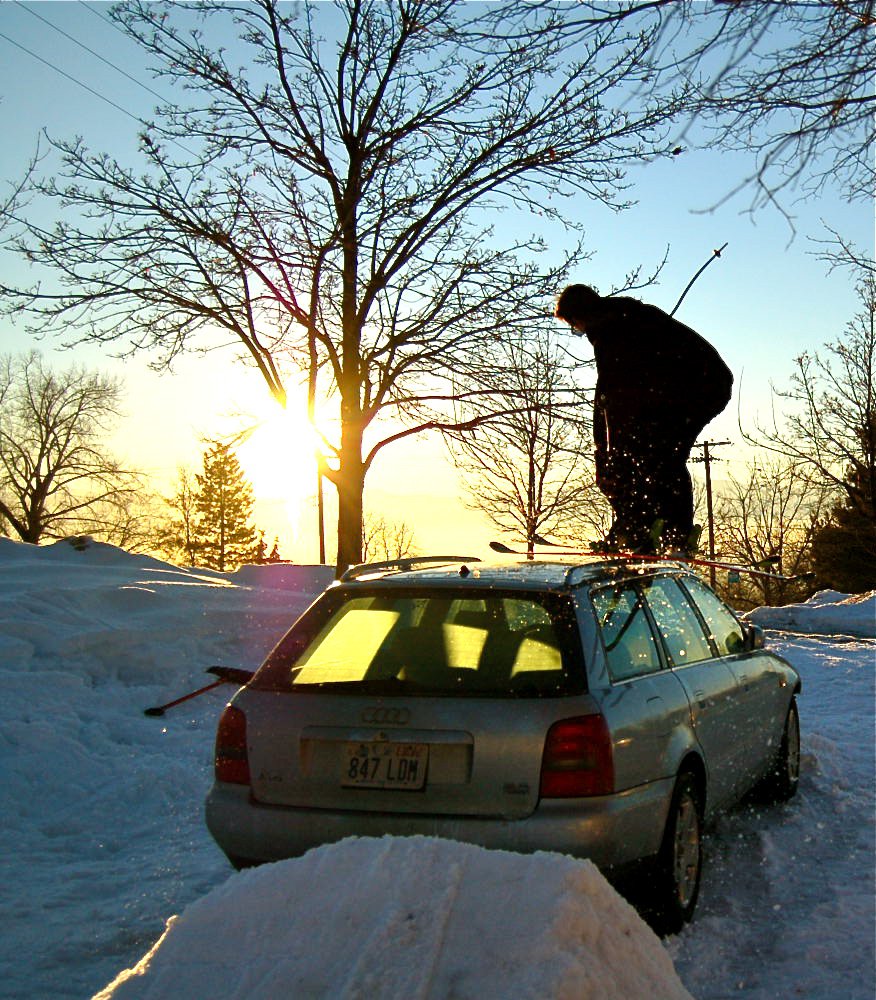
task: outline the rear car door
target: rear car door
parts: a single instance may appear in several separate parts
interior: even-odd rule
[[[683,687],[668,665],[645,609],[643,596],[634,582],[621,582],[590,592],[605,653],[608,686],[600,695],[602,711],[613,737],[616,789],[620,791],[667,777],[674,777],[676,761],[670,757],[673,735],[680,726],[689,730],[689,706]]]
[[[736,677],[739,688],[740,710],[744,718],[744,733],[748,756],[747,769],[751,780],[756,779],[775,755],[776,741],[781,737],[790,700],[786,676],[780,662],[764,650],[746,650],[743,627],[730,609],[707,587],[694,576],[684,578],[684,584],[707,626],[719,654],[724,658]]]
[[[645,598],[655,621],[673,672],[685,689],[695,732],[706,762],[710,803],[715,807],[733,800],[747,780],[746,773],[750,754],[744,742],[748,739],[746,713],[741,702],[737,676],[725,660],[717,656],[699,618],[677,580],[669,576],[656,576],[642,581]]]

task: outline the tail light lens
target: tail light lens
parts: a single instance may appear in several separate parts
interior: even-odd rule
[[[236,707],[230,706],[224,710],[218,725],[215,747],[215,774],[216,780],[228,783],[250,785],[250,776],[247,752],[247,743],[246,720],[244,713]]]
[[[606,795],[614,791],[613,749],[608,728],[603,715],[593,714],[560,721],[551,726],[546,738],[542,762],[540,796],[546,798],[561,798]]]

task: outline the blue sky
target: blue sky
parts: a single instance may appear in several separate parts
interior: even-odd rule
[[[721,259],[714,262],[697,282],[676,315],[718,347],[737,377],[732,406],[707,429],[710,438],[737,442],[722,453],[738,463],[750,457],[741,444],[737,417],[749,427],[755,414],[769,412],[769,384],[786,385],[796,356],[838,336],[858,307],[852,282],[843,270],[832,273],[815,256],[812,240],[826,237],[826,225],[873,252],[873,212],[868,206],[845,204],[841,192],[829,191],[804,201],[783,203],[794,219],[795,235],[784,216],[771,209],[749,217],[747,192],[713,208],[753,166],[746,156],[708,150],[689,152],[630,174],[635,207],[618,215],[581,198],[566,203],[565,211],[583,221],[594,258],[576,278],[605,292],[636,265],[647,271],[669,250],[669,258],[658,284],[640,296],[670,311],[693,274],[717,246],[729,243]],[[43,127],[57,137],[82,136],[90,147],[125,158],[136,150],[137,116],[149,116],[156,97],[38,19],[44,18],[148,87],[167,94],[167,85],[150,78],[142,52],[102,18],[108,5],[78,2],[21,4],[7,0],[0,8],[0,60],[0,182],[9,182],[22,174]],[[118,437],[119,450],[160,479],[172,477],[179,462],[198,463],[202,448],[197,439],[223,419],[230,425],[238,412],[267,413],[270,405],[257,373],[230,370],[224,352],[182,362],[172,374],[149,373],[145,358],[118,364],[93,347],[63,352],[58,344],[42,343],[41,350],[61,367],[73,360],[118,372],[126,378],[128,415]],[[462,507],[454,474],[430,444],[413,442],[387,451],[373,470],[365,498],[378,513],[413,525],[421,550],[483,544],[496,533]],[[260,517],[295,559],[315,557],[311,509],[289,511],[280,496],[264,500]],[[2,351],[26,350],[33,344],[20,328],[0,319]],[[289,458],[298,482],[308,482],[305,458]],[[567,237],[561,226],[544,231],[550,245],[561,246]],[[2,263],[7,273],[19,265],[7,258]],[[90,92],[57,70],[92,88]]]

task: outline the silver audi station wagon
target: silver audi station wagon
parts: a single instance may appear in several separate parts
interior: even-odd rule
[[[792,797],[799,777],[798,674],[786,660],[764,648],[762,631],[740,620],[697,576],[680,563],[574,559],[487,566],[471,559],[433,557],[356,567],[319,597],[285,635],[220,717],[215,750],[215,780],[206,803],[206,824],[235,866],[286,858],[346,836],[432,835],[513,851],[554,851],[592,859],[610,877],[635,865],[637,883],[646,886],[652,924],[662,933],[675,932],[692,916],[700,887],[702,824],[754,789],[775,801]]]

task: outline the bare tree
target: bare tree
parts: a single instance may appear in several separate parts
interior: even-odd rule
[[[121,390],[118,381],[75,366],[57,374],[45,365],[36,351],[22,357],[7,356],[0,361],[0,511],[21,540],[37,544],[42,538],[58,538],[71,533],[98,533],[110,530],[137,490],[138,479],[105,451],[102,441],[119,412]]]
[[[577,365],[568,353],[557,350],[546,336],[536,333],[533,337],[502,341],[482,364],[477,380],[485,389],[483,395],[471,394],[460,406],[460,423],[465,429],[447,433],[453,458],[463,473],[471,508],[485,513],[499,529],[524,540],[530,554],[540,535],[581,540],[581,533],[601,532],[607,507],[595,485],[592,461],[590,406],[586,405],[584,392],[575,386],[572,375]],[[490,414],[490,420],[479,421],[480,414]]]
[[[93,508],[92,528],[87,529],[102,541],[115,545],[129,552],[154,554],[155,549],[154,540],[162,511],[162,498],[139,485],[136,490],[114,498],[110,501],[99,501]],[[86,530],[82,527],[76,530]]]
[[[404,522],[390,522],[384,516],[366,515],[364,519],[362,555],[363,561],[388,560],[400,559],[417,554],[413,530]]]
[[[859,247],[832,228],[826,226],[829,238],[817,240],[813,238],[813,242],[821,248],[816,255],[827,264],[830,272],[839,268],[851,269],[859,281],[863,279],[876,279],[876,265],[873,248],[866,250]]]
[[[765,464],[749,466],[747,476],[739,478],[731,476],[723,486],[717,505],[718,512],[716,537],[721,557],[741,565],[759,566],[789,575],[808,573],[811,568],[811,541],[829,505],[830,490],[804,463],[776,460]],[[806,582],[785,582],[757,576],[746,576],[733,586],[730,595],[736,605],[780,605],[807,595],[812,589]]]
[[[276,399],[284,401],[284,366],[307,370],[316,423],[330,404],[338,410],[339,437],[325,440],[325,473],[338,489],[338,566],[360,561],[362,537],[362,495],[366,475],[379,451],[404,436],[454,423],[449,402],[469,364],[497,334],[546,324],[550,301],[572,263],[583,259],[580,242],[549,266],[537,264],[545,244],[525,232],[533,215],[579,229],[588,199],[622,208],[626,166],[671,153],[665,124],[684,107],[684,94],[658,89],[647,56],[660,39],[661,3],[574,7],[556,2],[469,5],[442,0],[340,0],[335,4],[259,2],[198,7],[134,2],[116,8],[111,16],[156,59],[158,73],[192,98],[189,106],[163,106],[140,138],[147,171],[129,169],[109,156],[92,154],[78,141],[53,143],[62,161],[56,173],[32,185],[32,194],[58,202],[63,217],[50,232],[23,218],[19,250],[59,282],[52,288],[6,290],[13,310],[27,308],[41,331],[156,352],[157,363],[168,363],[183,350],[232,340],[258,368]],[[504,209],[516,234],[503,242],[493,238],[492,219]],[[559,207],[568,198],[577,198],[571,223]],[[649,92],[633,102],[629,92],[641,83]],[[242,44],[228,48],[229,27],[237,32]]]
[[[778,201],[782,194],[800,185],[810,196],[828,184],[835,185],[851,200],[873,199],[874,175],[873,145],[876,104],[873,68],[873,40],[876,15],[874,0],[780,0],[768,3],[673,3],[668,23],[684,24],[680,32],[673,35],[661,56],[673,52],[679,69],[699,89],[698,119],[710,123],[712,143],[756,154],[754,169],[737,187],[751,186],[753,208]]]
[[[859,284],[861,312],[848,322],[844,337],[825,345],[820,353],[805,353],[796,359],[790,387],[774,394],[784,402],[781,418],[774,415],[772,425],[758,427],[747,435],[749,441],[798,463],[802,463],[863,516],[873,518],[873,498],[876,494],[876,279],[869,273],[863,276]]]
[[[196,530],[197,512],[196,505],[197,485],[193,471],[185,466],[178,466],[174,495],[164,498],[164,503],[170,512],[170,518],[161,522],[157,527],[152,540],[154,546],[167,557],[176,560],[182,559],[188,566],[196,565],[197,547]]]

